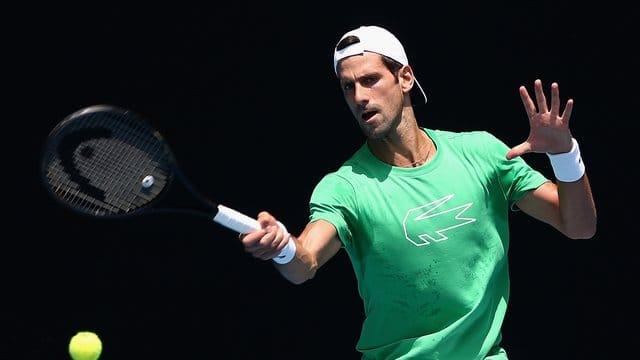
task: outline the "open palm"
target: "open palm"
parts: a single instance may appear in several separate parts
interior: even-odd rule
[[[569,127],[569,121],[573,106],[573,100],[569,98],[564,109],[560,114],[560,100],[558,83],[551,83],[551,103],[549,108],[542,86],[541,80],[537,79],[534,83],[534,87],[536,102],[531,98],[525,86],[519,87],[519,92],[526,112],[529,119],[530,131],[527,139],[523,142],[510,149],[507,154],[507,159],[511,159],[529,152],[548,153],[553,154],[567,152],[571,150],[572,144],[572,136]]]

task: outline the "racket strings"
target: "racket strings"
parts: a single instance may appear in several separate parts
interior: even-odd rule
[[[129,213],[150,203],[161,195],[164,189],[172,179],[170,164],[172,160],[167,146],[155,130],[139,119],[123,114],[97,112],[82,115],[65,125],[57,136],[61,141],[49,151],[52,158],[47,169],[47,178],[54,193],[66,202],[79,209],[97,215],[103,215]],[[143,180],[150,175],[152,180],[149,186],[144,185]]]
[[[151,141],[149,136],[140,136],[141,132],[147,134],[149,129],[137,129],[142,123],[136,124],[129,121],[123,123],[115,122],[114,133],[122,133],[123,146],[110,146],[106,144],[96,147],[105,151],[96,158],[99,163],[91,168],[87,168],[87,172],[93,172],[91,178],[101,181],[102,188],[113,187],[113,199],[116,206],[126,212],[144,205],[155,198],[163,187],[156,186],[150,187],[148,192],[139,191],[139,186],[131,187],[129,183],[121,181],[114,181],[113,177],[103,176],[102,168],[109,174],[120,175],[127,179],[140,179],[140,184],[144,177],[137,175],[141,173],[161,179],[157,174],[152,174],[154,169],[158,169],[159,162],[149,162],[149,160],[158,158],[163,148],[157,142]],[[122,118],[118,121],[124,121],[128,119]],[[132,148],[130,143],[137,144]],[[131,131],[130,125],[136,131]],[[142,169],[137,167],[144,164]],[[99,121],[106,122],[105,118]],[[136,151],[138,149],[143,151]]]

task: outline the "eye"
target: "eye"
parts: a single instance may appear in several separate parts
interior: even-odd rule
[[[370,87],[374,85],[379,79],[379,77],[375,75],[370,75],[361,78],[360,81],[361,84],[366,87]]]
[[[352,91],[354,88],[354,83],[350,83],[352,82],[348,83],[343,83],[342,86],[342,90],[345,92]]]

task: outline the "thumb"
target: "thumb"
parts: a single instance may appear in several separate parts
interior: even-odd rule
[[[520,144],[513,147],[507,152],[506,157],[509,160],[522,155],[531,151],[531,147],[529,143],[528,142],[524,142]]]
[[[277,224],[277,220],[276,219],[273,215],[266,211],[261,211],[258,215],[257,219],[263,229],[265,229],[270,226],[273,226]]]

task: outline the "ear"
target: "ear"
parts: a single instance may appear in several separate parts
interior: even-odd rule
[[[414,84],[414,75],[412,70],[410,66],[408,65],[404,65],[399,71],[399,78],[400,84],[402,88],[403,93],[408,94],[411,90]]]

